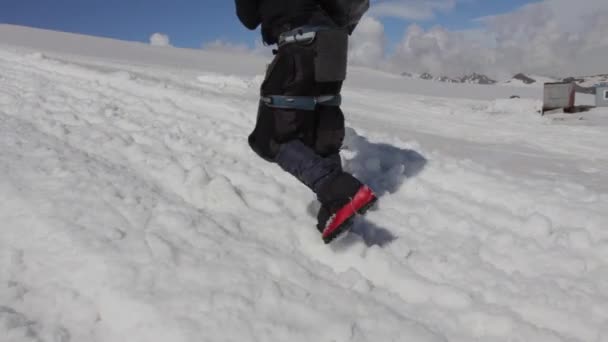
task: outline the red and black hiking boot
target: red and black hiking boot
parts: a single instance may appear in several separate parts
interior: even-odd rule
[[[336,211],[329,219],[322,233],[323,240],[327,245],[342,234],[347,232],[352,226],[356,214],[363,215],[377,202],[377,197],[368,186],[363,185],[353,197],[350,201]]]

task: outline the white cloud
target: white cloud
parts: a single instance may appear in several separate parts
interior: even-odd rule
[[[385,36],[384,27],[381,22],[371,17],[364,17],[361,21],[351,38],[350,43],[349,59],[351,63],[356,64],[377,67],[384,61],[386,43],[385,42]]]
[[[456,77],[475,72],[484,73],[491,77],[502,78],[521,72],[556,77],[608,73],[606,58],[608,54],[608,0],[546,0],[524,6],[509,13],[477,19],[481,27],[471,30],[451,31],[438,26],[426,30],[417,25],[410,25],[391,54],[387,55],[385,27],[377,18],[384,16],[427,19],[433,17],[437,11],[450,11],[456,4],[475,0],[379,0],[373,5],[371,15],[364,18],[351,38],[349,56],[351,63],[400,72],[404,71],[418,73],[428,72],[438,76]],[[244,44],[233,44],[222,40],[218,40],[203,46],[204,49],[232,52],[245,52],[270,56],[270,50],[257,41],[254,49]]]
[[[458,76],[469,73],[485,71],[485,65],[492,63],[495,58],[491,49],[485,47],[475,39],[474,32],[451,32],[439,27],[435,27],[427,31],[416,25],[411,25],[407,30],[403,39],[398,45],[390,59],[390,64],[396,69],[412,72],[428,72],[436,75],[449,76]]]
[[[155,33],[150,36],[150,44],[154,46],[171,46],[170,41],[170,39],[168,35],[160,33]]]
[[[413,20],[424,20],[433,18],[436,11],[448,11],[453,9],[456,4],[456,0],[379,0],[372,5],[370,14],[377,17],[394,17]]]
[[[602,0],[586,0],[582,1],[560,0],[545,0],[544,2],[527,5],[511,13],[482,19],[488,34],[494,36],[497,53],[496,64],[513,69],[518,68],[524,71],[553,75],[608,72],[605,63],[597,63],[587,64],[582,62],[594,60],[593,56],[600,50],[608,47],[608,1]]]
[[[539,3],[529,4],[509,13],[479,19],[480,29],[461,31],[449,31],[439,26],[426,30],[412,24],[406,31],[403,38],[396,47],[394,53],[385,59],[394,71],[429,72],[437,75],[458,76],[472,72],[482,72],[498,78],[520,72],[557,76],[608,73],[605,57],[608,53],[608,0],[596,0],[573,1],[569,0],[546,0]],[[361,27],[365,49],[373,56],[379,55],[371,52],[384,48],[384,40],[376,37],[384,30],[380,22],[374,21],[373,29]],[[417,1],[394,1],[379,3],[409,5],[419,9],[420,18],[432,14],[434,10],[449,10],[454,3],[450,1],[430,1],[425,5]],[[350,52],[357,62],[377,67],[376,58],[364,58],[366,54],[360,53],[360,44],[353,44],[354,52]],[[352,39],[357,42],[358,35]]]

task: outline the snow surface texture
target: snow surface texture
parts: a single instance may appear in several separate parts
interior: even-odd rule
[[[192,53],[174,49],[156,49],[168,61],[144,64],[137,61],[154,48],[83,37],[89,46],[114,43],[118,56],[115,60],[76,56],[79,50],[60,34],[50,34],[65,52],[37,51],[37,40],[23,40],[24,47],[0,46],[0,323],[0,341],[146,341],[434,341],[608,341],[608,146],[606,110],[570,117],[540,117],[537,99],[503,99],[501,86],[493,87],[497,98],[481,100],[477,87],[462,85],[431,89],[421,80],[423,95],[386,90],[398,79],[360,68],[351,77],[370,81],[350,84],[345,93],[349,129],[343,156],[346,167],[375,188],[381,196],[379,208],[357,223],[352,234],[330,246],[323,244],[306,209],[314,196],[288,174],[254,156],[245,139],[253,126],[260,78],[244,60],[234,67],[230,59],[186,70],[175,68],[175,60]]]

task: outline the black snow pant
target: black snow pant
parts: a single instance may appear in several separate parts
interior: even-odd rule
[[[314,111],[271,108],[260,101],[256,125],[254,130],[249,137],[249,144],[257,154],[268,161],[276,163],[315,192],[320,202],[325,206],[330,207],[346,201],[356,193],[362,184],[349,174],[343,172],[339,153],[344,139],[345,132],[344,115],[339,107],[318,105]],[[261,95],[316,96],[341,93],[342,81],[318,83],[315,79],[315,43],[304,45],[294,43],[280,47],[268,69],[261,89]]]

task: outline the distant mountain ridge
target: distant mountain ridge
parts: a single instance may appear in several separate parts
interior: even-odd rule
[[[496,84],[497,81],[487,76],[482,74],[476,73],[469,74],[458,78],[453,78],[445,76],[435,76],[427,72],[420,74],[416,74],[405,72],[404,71],[401,75],[405,77],[412,78],[416,79],[416,78],[430,81],[434,81],[448,83],[455,83],[478,84],[489,85]]]
[[[500,83],[514,85],[542,86],[546,82],[572,82],[576,83],[578,92],[589,93],[595,93],[594,87],[599,84],[608,83],[608,74],[603,74],[588,76],[569,77],[561,79],[520,73],[514,75],[511,79],[501,82],[491,78],[486,75],[478,73],[473,73],[460,77],[455,78],[444,76],[436,76],[427,72],[420,74],[406,72],[402,72],[401,76],[409,78],[448,83],[462,83],[473,84],[492,85]]]

